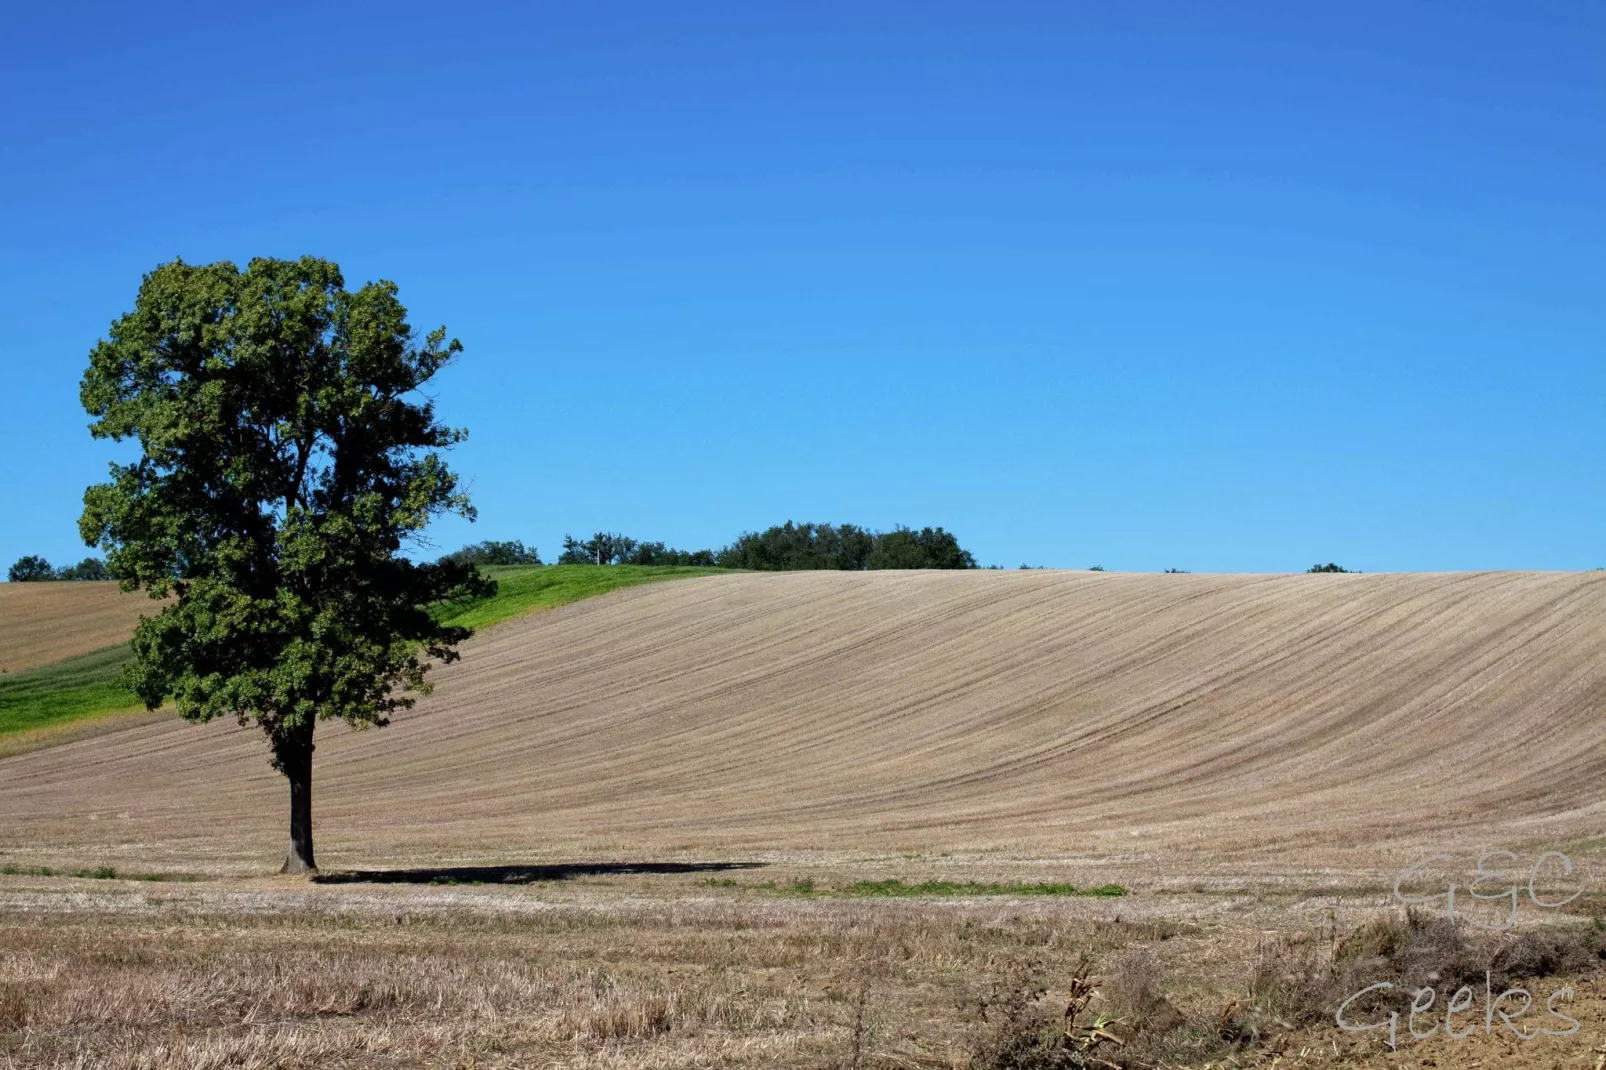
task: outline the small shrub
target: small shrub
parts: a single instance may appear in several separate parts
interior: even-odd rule
[[[1553,929],[1545,929],[1522,934],[1496,954],[1490,965],[1492,980],[1509,982],[1583,972],[1599,965],[1606,956],[1606,936],[1596,926],[1584,931]]]
[[[1056,1014],[1057,1006],[1046,1001],[1047,987],[1040,979],[1042,969],[1034,964],[1019,964],[992,986],[988,993],[973,1002],[976,1024],[969,1053],[972,1070],[1081,1070],[1092,1067],[1120,1067],[1099,1053],[1117,1048],[1124,1042],[1108,1028],[1118,1023],[1103,1014],[1086,1023],[1079,1021],[1099,990],[1088,974],[1091,962],[1084,956],[1073,971],[1068,1002],[1063,1012]]]
[[[1216,1063],[1259,1041],[1263,1033],[1252,1015],[1234,1001],[1216,1013],[1193,1018],[1179,1010],[1164,994],[1165,973],[1157,958],[1145,948],[1126,953],[1108,972],[1097,978],[1089,976],[1091,958],[1083,955],[1072,970],[1065,1004],[1050,1000],[1040,963],[1015,964],[983,997],[969,1001],[976,1024],[967,1054],[973,1070],[1128,1070]]]
[[[1162,994],[1163,970],[1152,951],[1141,949],[1125,956],[1111,972],[1102,989],[1113,1012],[1127,1022],[1129,1030],[1136,1034],[1165,1034],[1180,1028],[1186,1024],[1185,1016]]]
[[[1270,941],[1262,941],[1258,947],[1248,986],[1248,1000],[1253,1013],[1239,1024],[1229,1026],[1225,1012],[1218,1033],[1232,1041],[1259,1030],[1254,1019],[1265,1017],[1285,1028],[1315,1022],[1323,1015],[1332,986],[1331,971],[1321,960],[1315,942],[1306,933]]]

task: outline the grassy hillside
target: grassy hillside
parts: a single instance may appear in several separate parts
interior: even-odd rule
[[[0,674],[0,738],[138,708],[141,703],[120,685],[120,672],[131,655],[126,643],[119,644],[21,671]],[[682,567],[621,565],[615,566],[527,566],[493,567],[484,570],[498,581],[499,591],[493,598],[439,608],[440,619],[478,629],[535,611],[553,608],[629,586],[721,572],[716,569]],[[67,584],[39,584],[43,587],[69,589]]]
[[[549,566],[493,566],[482,570],[496,580],[500,589],[494,597],[461,606],[443,607],[440,616],[448,622],[479,629],[534,611],[554,608],[622,588],[666,580],[725,573],[730,570],[697,567],[616,565],[600,567],[588,565],[553,565]]]
[[[128,646],[124,644],[64,659],[49,665],[0,675],[0,737],[115,711],[138,708],[140,700],[120,686],[120,669],[132,657]]]

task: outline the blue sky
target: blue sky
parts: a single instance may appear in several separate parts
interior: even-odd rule
[[[438,383],[442,416],[472,432],[453,462],[469,480],[482,519],[436,527],[442,549],[476,538],[522,538],[550,556],[564,533],[606,528],[695,548],[785,519],[946,525],[986,564],[1281,572],[1332,559],[1365,571],[1600,567],[1606,555],[1606,4],[1448,3],[828,4],[33,5],[10,12],[0,43],[0,320],[7,330],[0,565],[28,552],[75,561],[80,497],[115,452],[88,437],[76,390],[89,351],[156,263],[314,254],[340,262],[349,284],[392,278],[419,328],[445,323],[467,351]]]

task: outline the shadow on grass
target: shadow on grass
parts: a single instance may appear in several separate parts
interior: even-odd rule
[[[361,871],[335,871],[316,874],[312,879],[315,883],[332,884],[363,883],[388,884],[526,884],[561,881],[582,877],[639,874],[685,874],[762,868],[767,862],[710,862],[696,863],[650,862],[626,863],[583,863],[540,865],[477,866]]]

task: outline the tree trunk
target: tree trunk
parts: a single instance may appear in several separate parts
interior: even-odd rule
[[[280,755],[280,763],[290,786],[290,841],[288,854],[280,873],[299,874],[317,871],[314,855],[311,802],[313,741],[310,724],[304,732],[297,732]]]

